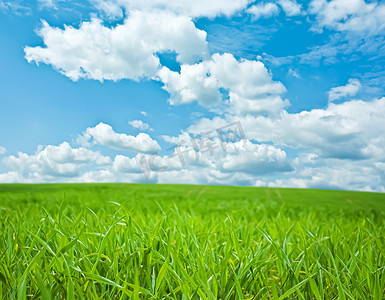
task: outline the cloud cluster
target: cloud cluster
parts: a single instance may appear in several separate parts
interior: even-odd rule
[[[146,153],[151,153],[159,151],[160,147],[158,143],[154,140],[146,133],[140,133],[136,136],[131,136],[126,134],[120,133],[116,133],[110,125],[102,123],[100,123],[96,126],[87,128],[85,132],[80,136],[79,136],[77,140],[81,145],[86,146],[90,146],[91,144],[95,144],[109,147],[114,149],[128,151]]]
[[[295,0],[294,1],[288,0],[279,0],[277,5],[275,2],[259,2],[247,9],[247,13],[251,14],[253,16],[254,20],[258,20],[260,18],[268,18],[273,16],[277,16],[280,12],[280,7],[284,11],[286,15],[290,17],[292,16],[296,16],[301,14],[302,5],[298,4]]]
[[[334,0],[330,1],[324,0],[312,0],[309,6],[309,14],[316,14],[316,23],[314,28],[320,30],[325,27],[339,31],[348,31],[358,33],[373,34],[377,34],[378,32],[382,32],[385,27],[385,4],[374,2],[372,1],[367,3],[363,0]]]
[[[31,155],[19,152],[17,156],[12,155],[3,159],[4,164],[14,171],[7,174],[12,177],[10,178],[16,179],[18,178],[28,182],[57,180],[59,178],[72,178],[78,176],[82,170],[87,168],[90,164],[94,164],[97,166],[107,165],[111,163],[111,158],[101,155],[100,152],[95,152],[85,148],[73,148],[66,142],[65,142],[58,146],[54,146],[50,145],[45,147],[39,146],[35,154]],[[3,178],[5,179],[5,175],[3,174]]]
[[[385,98],[381,98],[370,101],[354,100],[346,101],[340,104],[332,103],[325,109],[315,109],[298,113],[282,113],[279,118],[270,118],[266,116],[254,116],[250,114],[245,116],[227,115],[225,117],[203,118],[188,128],[189,134],[197,134],[203,130],[208,131],[235,121],[240,121],[244,131],[249,139],[265,143],[271,143],[276,147],[294,150],[297,156],[292,162],[293,171],[286,174],[282,173],[274,179],[257,178],[254,185],[271,186],[289,186],[294,187],[346,189],[385,191],[385,139],[382,132],[385,127],[385,121],[383,117],[385,113]],[[250,163],[251,158],[244,155]]]
[[[287,16],[296,16],[301,14],[302,5],[297,3],[295,0],[294,1],[288,0],[279,0],[278,2],[279,4],[282,8]]]
[[[273,146],[264,144],[254,144],[249,141],[241,141],[233,143],[226,143],[226,150],[225,154],[218,164],[218,169],[223,172],[240,172],[255,175],[264,175],[276,172],[288,172],[293,170],[287,159],[286,152]]]
[[[262,1],[240,0],[196,0],[89,0],[101,13],[99,17],[125,20],[120,25],[108,26],[97,17],[76,27],[54,28],[44,21],[38,32],[44,43],[43,47],[25,47],[25,56],[28,61],[50,65],[72,80],[86,79],[103,80],[158,80],[169,94],[169,104],[174,105],[189,104],[195,102],[209,109],[212,117],[202,117],[178,136],[164,138],[165,142],[177,144],[181,139],[202,144],[202,132],[211,131],[239,121],[248,139],[227,142],[214,138],[205,141],[216,144],[198,149],[193,145],[180,145],[168,153],[149,135],[142,132],[135,136],[115,132],[111,126],[103,123],[88,128],[76,139],[83,147],[73,148],[66,142],[58,146],[40,147],[34,155],[23,153],[2,159],[11,171],[0,175],[0,182],[78,181],[82,182],[95,181],[226,184],[336,188],[385,191],[385,138],[381,130],[385,127],[385,97],[369,101],[351,100],[360,92],[362,85],[358,79],[350,79],[346,85],[330,88],[328,107],[292,113],[285,109],[290,102],[282,97],[287,90],[282,83],[274,80],[273,76],[260,60],[236,58],[231,53],[209,53],[206,32],[197,28],[194,22],[200,17],[232,16],[238,12],[246,12],[254,20],[283,14],[288,17],[306,14],[302,5],[293,0]],[[350,55],[355,52],[375,53],[383,51],[383,38],[376,38],[384,32],[385,4],[360,0],[312,0],[306,12],[315,32],[327,29],[335,32],[325,45],[312,47],[309,53],[280,59],[269,58],[279,63],[335,63],[340,55]],[[173,71],[162,65],[157,54],[161,53],[175,53],[181,71]],[[121,151],[113,158],[89,149],[93,144]],[[141,131],[151,131],[150,126],[139,119],[128,123]],[[0,0],[0,9],[10,9],[10,4]],[[294,66],[287,74],[300,78]],[[55,1],[39,1],[51,8]],[[0,147],[0,155],[6,151]]]
[[[260,18],[267,18],[273,16],[278,15],[280,10],[277,4],[268,2],[268,3],[261,2],[257,4],[250,7],[247,11],[249,14],[253,15],[254,19],[257,20]]]
[[[123,23],[111,28],[105,26],[100,19],[93,19],[89,22],[83,22],[78,29],[71,26],[64,26],[64,29],[52,27],[43,20],[42,27],[37,31],[44,41],[45,47],[25,47],[25,56],[28,62],[32,62],[49,64],[75,82],[81,78],[100,80],[98,81],[128,79],[139,80],[143,78],[150,78],[156,75],[160,67],[159,59],[156,53],[169,52],[177,52],[177,60],[181,63],[193,63],[207,56],[208,52],[205,32],[196,28],[191,18],[166,12],[145,12],[135,11],[130,14]]]
[[[236,60],[232,54],[224,53],[226,54],[213,54],[210,60],[206,60],[194,65],[182,64],[180,72],[174,72],[165,67],[160,70],[158,74],[159,78],[164,84],[164,89],[170,93],[169,103],[174,105],[190,103],[196,101],[203,106],[208,107],[217,105],[228,96],[227,103],[228,105],[227,110],[235,111],[240,114],[249,113],[263,114],[264,113],[276,113],[288,104],[280,97],[286,90],[282,83],[273,81],[271,75],[262,62],[250,60]]]
[[[334,189],[338,189],[385,192],[384,178],[385,164],[382,162],[371,163],[359,161],[355,161],[337,160],[333,159],[324,161],[316,167],[304,166],[298,168],[296,172],[289,174],[292,176],[286,178],[273,180],[269,182],[263,181],[257,183],[255,185],[277,187],[284,187],[313,188]]]
[[[87,173],[87,180],[94,181],[95,177],[91,180],[91,175],[96,176],[105,175],[104,181],[120,181],[135,177],[137,181],[142,181],[146,180],[151,182],[168,183],[227,184],[243,184],[252,185],[255,177],[264,176],[268,174],[294,171],[284,151],[273,146],[262,144],[253,144],[249,141],[240,141],[232,143],[225,143],[224,148],[213,146],[213,152],[201,148],[196,150],[190,145],[177,147],[173,152],[165,155],[145,155],[139,154],[132,158],[121,155],[116,156],[111,167],[106,171],[99,171],[91,173]],[[79,180],[85,180],[83,175]],[[219,141],[210,141],[215,144]]]
[[[0,182],[24,182],[67,181],[90,182],[96,181],[111,182],[145,182],[178,183],[222,184],[332,188],[385,191],[384,183],[385,159],[385,139],[382,133],[385,123],[383,116],[385,112],[385,97],[367,102],[359,100],[346,101],[340,104],[330,103],[327,108],[308,111],[292,114],[286,112],[275,118],[267,116],[249,114],[241,116],[227,114],[223,117],[217,116],[211,119],[203,118],[179,136],[163,138],[169,143],[174,143],[175,147],[168,149],[166,153],[160,155],[159,148],[155,146],[156,154],[138,153],[130,156],[119,154],[112,159],[86,148],[72,148],[67,142],[57,146],[40,147],[34,155],[22,153],[4,158],[3,162],[9,167],[10,172],[0,175]],[[102,123],[96,126],[88,128],[80,138],[90,146],[95,143],[115,149],[132,150],[137,139],[131,136],[115,133],[109,125]],[[245,139],[225,142],[217,136],[208,138],[198,134],[224,127],[237,119],[249,140]],[[285,149],[297,149],[295,158],[289,158]],[[138,141],[137,146],[144,144]]]
[[[159,182],[194,183],[206,184],[210,183],[221,184],[241,184],[252,185],[254,180],[270,174],[292,172],[293,168],[284,150],[265,144],[254,144],[247,140],[242,140],[235,142],[224,142],[219,139],[209,139],[205,137],[195,138],[189,135],[185,134],[182,139],[188,138],[196,142],[195,147],[193,144],[177,145],[170,151],[163,155],[158,153],[152,154],[137,154],[131,157],[120,154],[116,155],[114,159],[85,148],[72,148],[66,141],[58,146],[39,147],[36,153],[32,155],[20,153],[16,156],[10,156],[2,159],[11,171],[0,175],[1,182],[42,182],[49,181],[72,182],[88,182],[92,181],[115,182],[140,182],[144,181]],[[104,143],[105,146],[116,148],[116,144]]]
[[[385,159],[385,151],[382,150],[385,140],[382,136],[382,128],[385,128],[385,121],[382,116],[385,112],[385,97],[368,102],[357,100],[348,101],[341,104],[332,103],[325,109],[315,109],[292,114],[286,112],[281,114],[279,118],[272,119],[268,117],[248,115],[244,116],[227,115],[225,119],[218,117],[212,119],[204,118],[189,128],[189,132],[196,134],[202,131],[216,128],[230,122],[240,121],[248,138],[263,142],[272,142],[277,145],[298,149],[305,149],[324,158],[351,159],[358,160],[370,158]]]

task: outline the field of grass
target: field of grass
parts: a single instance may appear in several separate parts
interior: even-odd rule
[[[385,288],[385,194],[336,191],[203,186],[125,184],[55,184],[51,185],[0,185],[0,299],[224,299],[383,299]]]

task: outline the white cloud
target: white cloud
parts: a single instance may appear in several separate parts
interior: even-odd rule
[[[10,156],[3,159],[4,164],[15,171],[2,176],[10,176],[14,179],[40,182],[46,180],[69,177],[75,177],[79,175],[81,170],[92,164],[99,166],[111,164],[111,158],[103,156],[98,152],[96,152],[83,148],[78,148],[74,149],[66,142],[65,142],[58,146],[53,146],[51,145],[44,147],[40,145],[34,155],[29,155],[25,153],[19,152],[17,156]],[[17,177],[15,172],[17,172]]]
[[[164,89],[170,93],[169,103],[175,105],[190,103],[195,101],[204,106],[208,107],[220,104],[223,97],[221,89],[226,90],[229,94],[229,101],[227,101],[229,111],[236,111],[241,114],[247,112],[262,113],[277,112],[288,104],[278,96],[286,91],[285,87],[279,82],[273,81],[271,75],[262,62],[249,60],[243,60],[237,61],[232,54],[224,53],[226,54],[213,54],[211,59],[192,65],[182,65],[180,73],[172,71],[165,67],[160,70],[158,75],[161,81],[165,84]]]
[[[359,33],[363,33],[376,34],[382,32],[385,26],[385,5],[381,3],[373,2],[366,3],[364,0],[334,0],[330,1],[322,0],[312,0],[309,6],[309,12],[316,15],[317,22],[314,28],[319,30],[325,27],[341,31],[347,31]]]
[[[180,183],[187,183],[189,178],[183,176],[194,176],[190,179],[190,183],[245,184],[250,184],[255,176],[264,176],[275,173],[289,172],[293,170],[291,165],[284,151],[271,145],[259,144],[254,144],[245,139],[233,142],[228,142],[224,143],[215,133],[214,136],[204,135],[194,138],[185,132],[176,137],[163,137],[167,140],[177,146],[173,153],[162,156],[145,156],[145,164],[149,177],[153,168],[156,174],[152,174],[161,182],[170,182],[171,178]],[[134,161],[130,160],[127,164],[128,166]],[[180,173],[179,177],[176,176],[177,172]],[[158,173],[156,170],[162,170]],[[168,181],[164,181],[166,177]],[[143,163],[141,159],[141,166]]]
[[[229,103],[230,105],[226,111],[233,114],[241,116],[248,115],[261,115],[278,116],[282,112],[285,107],[289,105],[289,100],[284,100],[278,95],[265,95],[260,97],[250,98],[246,98],[242,97],[235,93],[230,93]]]
[[[6,173],[0,174],[0,183],[15,183],[22,182],[24,181],[20,178],[19,173],[14,171],[11,171]],[[24,182],[26,182],[25,180]]]
[[[343,98],[348,97],[352,97],[356,95],[360,89],[361,88],[361,84],[359,80],[357,79],[349,79],[348,84],[344,86],[334,87],[329,91],[329,102],[334,101]]]
[[[141,173],[142,171],[140,164],[137,157],[132,158],[125,156],[121,155],[117,155],[114,160],[113,163],[113,171],[123,173]]]
[[[54,28],[44,22],[39,32],[44,42],[45,47],[25,47],[27,61],[49,64],[73,80],[82,78],[99,80],[142,79],[155,79],[164,83],[164,88],[170,95],[169,103],[175,105],[197,102],[220,115],[211,119],[203,118],[178,137],[163,137],[166,141],[176,143],[179,137],[189,138],[192,133],[199,134],[240,120],[249,140],[226,144],[227,152],[198,152],[187,146],[179,147],[184,154],[183,163],[178,152],[152,156],[147,154],[160,151],[160,145],[144,132],[134,136],[115,132],[111,126],[102,123],[85,131],[78,139],[85,146],[96,144],[140,153],[133,157],[118,155],[112,160],[100,155],[102,163],[94,163],[96,152],[83,148],[73,149],[66,143],[39,149],[35,155],[20,153],[4,160],[13,171],[0,175],[0,181],[70,180],[75,181],[116,181],[143,182],[143,162],[159,169],[166,167],[161,173],[154,169],[148,180],[152,182],[239,184],[248,184],[309,187],[349,188],[367,190],[380,189],[384,186],[385,152],[385,139],[381,130],[384,126],[385,98],[367,102],[349,99],[356,95],[361,87],[360,81],[351,78],[346,86],[332,88],[329,93],[330,102],[327,108],[291,113],[284,109],[290,103],[282,97],[286,90],[282,83],[274,81],[272,75],[261,61],[237,59],[230,53],[209,55],[205,32],[196,28],[192,18],[206,16],[230,15],[247,8],[248,0],[225,1],[209,0],[188,1],[94,0],[95,6],[111,18],[126,18],[123,24],[109,27],[97,19],[82,23],[78,29],[67,25],[62,29]],[[326,28],[344,32],[334,34],[329,44],[313,48],[310,54],[296,57],[301,61],[315,61],[325,58],[324,63],[334,62],[340,53],[348,53],[355,46],[353,39],[346,38],[351,32],[373,35],[383,32],[385,5],[361,0],[312,0],[309,11],[316,18],[313,29]],[[258,18],[278,15],[281,9],[288,16],[300,15],[302,7],[296,1],[278,0],[273,3],[259,2],[246,11]],[[157,52],[177,52],[177,59],[181,66],[181,72],[174,72],[160,64]],[[68,154],[80,149],[89,151],[87,159],[80,160]],[[150,130],[149,125],[140,120],[133,120],[130,125],[141,130]],[[286,147],[299,152],[297,157],[291,161],[286,154]],[[288,75],[300,78],[299,73],[290,68]],[[351,100],[340,104],[331,103],[342,98]],[[358,49],[372,46],[360,43]],[[339,37],[346,37],[341,44]]]
[[[205,32],[196,28],[192,20],[188,17],[175,15],[170,13],[162,12],[151,13],[135,11],[130,14],[123,23],[112,28],[104,26],[100,20],[94,19],[89,22],[83,22],[78,29],[67,25],[63,29],[52,27],[44,21],[38,33],[43,39],[45,47],[25,47],[25,56],[28,62],[32,62],[49,64],[71,79],[75,81],[81,78],[100,80],[113,80],[128,79],[139,80],[145,77],[149,78],[154,77],[161,66],[156,52],[176,51],[177,55],[177,60],[182,63],[193,63],[207,56],[208,52]]]
[[[385,138],[383,138],[382,128],[385,128],[385,120],[383,116],[385,112],[385,97],[367,102],[359,100],[353,100],[338,104],[331,103],[326,109],[315,109],[293,114],[285,112],[278,117],[273,119],[265,116],[255,116],[251,115],[241,116],[228,115],[224,118],[216,117],[211,120],[204,118],[189,128],[189,132],[196,134],[203,131],[214,130],[224,124],[240,121],[247,137],[262,142],[272,142],[276,145],[281,145],[296,149],[305,149],[322,157],[357,160],[373,158],[385,159]]]
[[[204,138],[200,139],[194,139],[199,148],[195,148],[192,143],[183,143],[187,140],[192,141],[191,137],[184,134],[174,139],[178,139],[183,146],[179,146],[172,151],[163,156],[155,154],[153,155],[139,154],[132,158],[121,155],[116,156],[111,167],[108,167],[108,172],[89,172],[85,181],[90,181],[91,176],[103,176],[102,181],[111,181],[112,177],[117,181],[139,175],[142,177],[136,177],[137,181],[148,180],[152,182],[197,183],[206,184],[210,183],[223,184],[251,184],[254,177],[269,174],[293,171],[284,151],[273,146],[261,144],[253,144],[249,141],[230,142],[221,144],[219,139],[209,140]]]
[[[139,130],[145,131],[150,130],[148,131],[153,131],[152,127],[151,129],[149,125],[150,124],[145,123],[141,120],[133,120],[128,122],[130,126],[132,126],[134,128],[141,129]]]
[[[6,148],[1,146],[0,147],[0,155],[7,153],[6,152]]]
[[[220,103],[221,95],[219,91],[219,84],[217,79],[209,74],[207,68],[207,62],[203,62],[195,65],[182,65],[180,73],[172,71],[165,67],[164,67],[159,71],[158,75],[161,81],[165,84],[163,88],[170,93],[170,99],[169,100],[170,104],[175,105],[190,103],[197,100],[202,106],[209,106]]]
[[[151,12],[163,10],[177,14],[192,17],[207,17],[212,18],[223,15],[226,16],[230,16],[246,8],[250,0],[224,0],[220,1],[216,0],[197,0],[193,1],[187,0],[91,0],[91,2],[99,9],[105,12],[109,17],[121,17],[123,14],[123,10],[130,12],[138,10],[143,11],[149,11]]]
[[[285,151],[282,150],[270,145],[262,144],[253,144],[249,141],[238,141],[240,142],[226,144],[226,150],[223,154],[223,159],[218,162],[218,169],[224,172],[241,172],[256,175],[267,174],[277,172],[285,172],[292,171],[292,168],[288,162]]]
[[[140,113],[144,116],[146,117],[147,116],[147,112],[145,111],[141,111]]]
[[[192,136],[185,132],[178,137],[170,137],[164,138],[173,143],[183,140],[190,141],[164,156],[158,155],[138,154],[133,157],[116,155],[113,161],[109,158],[85,148],[72,149],[67,142],[57,146],[39,147],[34,156],[23,153],[2,160],[12,171],[0,175],[0,182],[144,182],[249,185],[318,188],[341,188],[348,189],[385,191],[384,182],[385,158],[385,138],[380,134],[385,125],[382,117],[385,112],[385,98],[369,102],[358,101],[354,100],[340,104],[331,104],[326,110],[314,110],[304,113],[283,115],[281,119],[272,120],[265,117],[245,116],[241,118],[242,126],[252,138],[263,140],[267,136],[273,139],[274,144],[253,143],[247,140],[221,144],[218,138],[208,140],[203,137],[194,139],[199,148],[194,150],[191,142]],[[297,158],[290,162],[285,151],[274,145],[283,142],[289,145],[295,144],[302,149]],[[346,154],[355,150],[355,143],[359,146],[358,150],[364,154],[364,159],[346,159]],[[231,120],[226,120],[217,117],[212,121],[220,128]],[[345,148],[345,156],[336,157],[334,150]],[[209,119],[205,124],[201,124],[206,132],[210,129]],[[332,137],[333,129],[337,132]],[[350,153],[353,158],[355,153]]]
[[[245,140],[222,143],[218,137],[210,138],[206,137],[194,138],[186,133],[178,137],[168,137],[169,142],[180,142],[181,146],[168,149],[165,155],[139,153],[132,157],[117,154],[114,159],[83,147],[74,149],[66,141],[58,146],[40,146],[34,155],[22,153],[4,158],[3,161],[9,169],[8,173],[0,174],[0,182],[155,182],[164,183],[169,182],[182,183],[221,184],[235,184],[250,185],[256,176],[263,176],[267,174],[279,173],[293,171],[284,151],[271,145],[255,144]],[[139,138],[115,133],[109,125],[101,123],[95,127],[88,128],[80,138],[84,144],[98,144],[125,150],[135,147],[142,147],[147,144]],[[139,149],[143,152],[149,149]]]
[[[273,16],[277,16],[280,11],[279,5],[287,16],[296,16],[301,14],[301,8],[302,6],[295,1],[289,0],[278,0],[279,7],[276,3],[268,2],[260,2],[254,5],[247,9],[247,12],[252,15],[255,20],[262,18],[268,18]]]
[[[148,135],[144,133],[140,133],[136,136],[132,136],[121,133],[116,133],[110,125],[102,123],[100,123],[96,126],[87,128],[83,135],[79,136],[77,140],[79,143],[85,146],[89,146],[91,141],[92,144],[96,144],[109,147],[114,149],[121,150],[129,151],[146,153],[150,153],[160,151],[160,145]]]
[[[241,141],[233,143],[226,143],[224,148],[216,147],[216,142],[212,141],[212,153],[206,149],[200,149],[196,152],[192,148],[184,147],[180,147],[180,152],[183,156],[183,167],[177,155],[165,157],[158,161],[158,166],[163,166],[164,170],[156,174],[157,182],[164,183],[178,183],[211,184],[250,185],[255,177],[262,177],[274,173],[290,172],[292,169],[284,151],[269,145],[259,145],[253,144],[249,141]]]
[[[267,3],[261,2],[257,4],[250,7],[247,11],[249,14],[253,15],[253,18],[257,19],[262,18],[260,17],[266,18],[280,14],[279,13],[279,7],[274,3]]]
[[[300,15],[301,13],[301,5],[299,4],[294,0],[295,1],[287,0],[279,0],[278,2],[288,17],[289,16],[293,16]]]
[[[383,177],[384,171],[378,163],[372,164],[367,162],[355,161],[348,161],[332,159],[324,161],[322,165],[318,165],[315,167],[300,167],[295,173],[291,173],[289,178],[273,180],[267,183],[266,186],[283,187],[310,188],[337,189],[384,192],[385,192],[384,175]]]
[[[316,163],[319,157],[317,154],[313,153],[299,153],[299,155],[294,161],[294,163],[298,165],[299,164],[312,164]]]

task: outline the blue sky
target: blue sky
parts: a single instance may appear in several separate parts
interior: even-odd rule
[[[70,0],[0,1],[0,182],[142,182],[240,185],[365,190],[385,192],[385,117],[385,62],[385,3],[381,1],[350,0],[274,1],[228,0],[183,1],[91,0],[80,3]],[[244,133],[224,142],[217,129],[225,127],[230,131]]]

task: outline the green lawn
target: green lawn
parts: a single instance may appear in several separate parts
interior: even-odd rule
[[[0,298],[8,299],[232,299],[383,299],[385,290],[385,194],[337,191],[212,186],[122,184],[90,184],[6,185],[2,184],[0,190]]]

